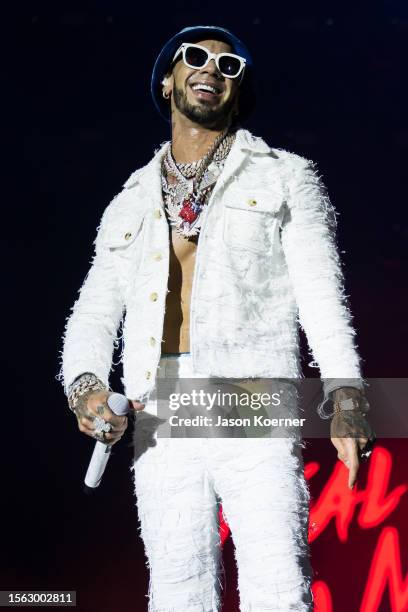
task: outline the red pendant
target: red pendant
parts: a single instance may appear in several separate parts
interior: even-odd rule
[[[185,199],[183,203],[182,207],[179,213],[179,215],[181,218],[189,223],[192,223],[198,216],[198,214],[194,212],[191,208],[191,202],[189,199]]]

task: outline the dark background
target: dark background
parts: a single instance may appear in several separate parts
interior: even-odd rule
[[[149,82],[154,59],[168,38],[187,25],[212,24],[227,27],[245,41],[253,53],[258,75],[258,106],[247,128],[274,147],[286,149],[316,161],[339,215],[339,241],[365,377],[405,377],[407,370],[407,160],[408,156],[407,85],[408,9],[404,2],[366,2],[276,3],[193,2],[139,3],[103,1],[96,3],[43,2],[19,4],[13,13],[3,13],[3,59],[4,94],[3,135],[11,137],[6,161],[17,161],[5,174],[2,236],[4,297],[11,296],[12,310],[4,315],[2,366],[5,398],[18,398],[18,407],[4,408],[3,447],[7,451],[3,463],[2,546],[1,589],[77,589],[81,610],[146,611],[147,574],[129,472],[131,453],[128,434],[116,448],[101,488],[92,499],[84,496],[80,486],[94,443],[79,432],[57,380],[63,327],[91,261],[96,230],[102,212],[132,171],[148,162],[159,145],[170,138],[169,126],[157,115],[150,97]],[[311,547],[317,576],[330,582],[335,612],[357,612],[364,580],[344,589],[354,575],[367,575],[379,528],[363,535],[355,528],[346,548],[342,545],[333,559],[334,525]],[[329,440],[311,440],[305,452],[305,461],[320,461],[322,470],[310,485],[316,499],[337,458]],[[395,455],[393,486],[406,480],[408,446],[405,440],[380,440]],[[225,611],[238,611],[232,543],[230,538],[225,549],[228,592]],[[406,498],[386,523],[400,528],[403,577],[407,571]],[[310,359],[305,346],[305,375],[317,375],[306,366]],[[392,610],[386,594],[379,610]],[[368,473],[364,465],[361,470],[361,488]],[[119,381],[119,366],[111,381]]]

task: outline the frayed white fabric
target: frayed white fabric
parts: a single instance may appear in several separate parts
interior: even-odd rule
[[[300,323],[307,336],[311,353],[324,381],[325,399],[333,388],[345,385],[364,387],[350,309],[344,291],[344,279],[335,239],[336,215],[314,163],[295,154],[271,147],[248,131],[240,129],[212,194],[203,218],[192,287],[190,326],[190,343],[194,368],[220,377],[277,377],[302,378],[298,329]],[[162,201],[160,165],[168,143],[164,143],[149,164],[134,173],[104,212],[95,243],[95,257],[66,325],[59,378],[66,388],[83,371],[92,371],[107,384],[114,347],[119,344],[118,327],[123,321],[122,352],[124,390],[131,399],[147,398],[153,389],[160,357],[169,271],[169,234]]]
[[[147,446],[141,451],[141,430],[136,419],[135,431],[135,458],[130,469],[133,474],[139,521],[139,531],[144,543],[150,577],[148,612],[217,612],[221,610],[223,568],[218,527],[218,505],[222,503],[224,517],[230,527],[235,547],[241,612],[291,611],[308,612],[312,610],[311,571],[307,538],[310,495],[303,471],[302,444],[287,438],[226,439],[158,438],[156,446]],[[193,370],[191,357],[187,354],[176,360],[162,358],[160,362],[162,375],[167,376],[202,377]],[[151,414],[157,414],[155,408],[150,404]]]

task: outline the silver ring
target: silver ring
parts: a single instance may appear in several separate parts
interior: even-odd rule
[[[96,416],[94,420],[95,427],[95,431],[99,432],[97,433],[105,432],[109,433],[112,429],[112,425],[113,424],[109,423],[99,416]]]

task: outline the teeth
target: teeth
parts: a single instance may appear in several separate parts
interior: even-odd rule
[[[192,87],[193,90],[201,89],[210,91],[211,92],[216,94],[218,93],[216,89],[213,87],[209,85],[205,84],[197,84]]]

